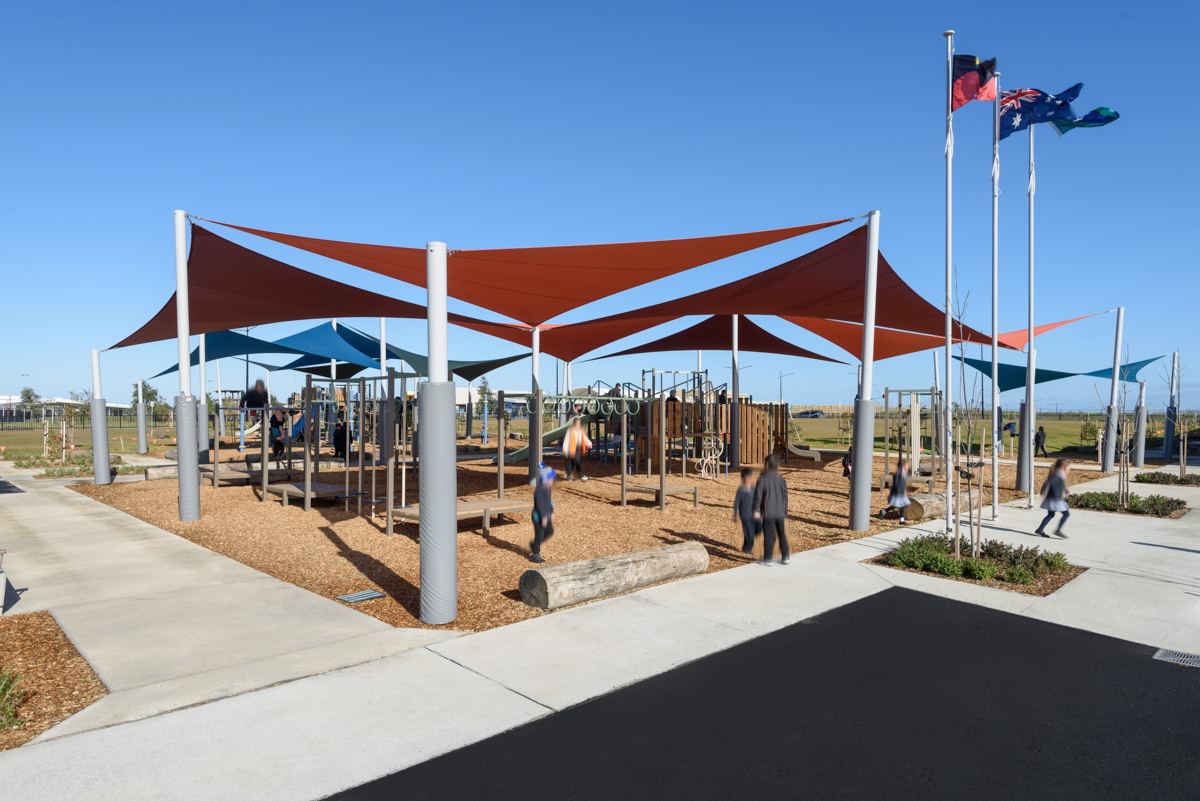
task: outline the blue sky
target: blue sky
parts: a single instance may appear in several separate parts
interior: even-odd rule
[[[882,211],[881,248],[906,281],[935,303],[943,294],[944,28],[956,28],[958,52],[998,57],[1005,87],[1030,86],[1054,92],[1083,80],[1079,111],[1106,104],[1123,114],[1117,124],[1060,137],[1038,126],[1037,293],[1039,323],[1125,305],[1128,353],[1133,360],[1182,350],[1185,398],[1200,388],[1200,373],[1186,371],[1198,340],[1181,303],[1200,289],[1191,231],[1197,216],[1196,105],[1188,97],[1197,6],[1117,3],[861,4],[814,8],[799,3],[453,3],[103,4],[55,2],[12,6],[0,43],[6,123],[0,131],[5,157],[0,235],[6,341],[0,353],[0,395],[28,383],[47,396],[89,386],[89,349],[120,340],[147,320],[173,291],[172,209],[286,232],[418,247],[435,238],[457,247],[499,247],[668,238],[761,229]],[[977,102],[956,113],[955,259],[971,325],[990,328],[990,106]],[[1025,325],[1027,139],[1022,133],[1002,145],[1001,331]],[[560,319],[577,320],[652,303],[745,276],[809,250],[848,229],[838,228],[764,249],[597,302]],[[741,386],[758,397],[777,398],[779,372],[792,403],[845,403],[854,396],[853,368],[747,353]],[[1039,339],[1039,366],[1090,371],[1111,364],[1113,316],[1106,314]],[[422,303],[422,289],[232,233],[230,238],[338,280]],[[126,402],[130,383],[171,363],[174,344],[160,343],[103,354],[105,395]],[[689,368],[695,354],[662,354],[580,364],[575,380],[638,380],[642,367]],[[1040,386],[1040,405],[1096,409],[1108,389],[1090,378]],[[875,387],[930,385],[932,357],[927,352],[878,364]],[[490,357],[514,352],[515,346],[472,332],[451,330],[451,358]],[[850,360],[836,347],[780,321],[759,321],[809,349]],[[424,352],[423,322],[391,321],[388,339]],[[490,375],[493,386],[528,386],[528,361]],[[729,380],[728,353],[704,354],[715,381]],[[1152,403],[1165,400],[1161,368],[1145,371]],[[298,322],[257,329],[270,338],[307,327]],[[621,343],[633,344],[691,324],[681,321]],[[241,363],[224,362],[225,387],[237,386]],[[551,387],[556,361],[545,358],[542,382]],[[278,375],[276,392],[299,381]],[[372,332],[376,321],[351,321]]]

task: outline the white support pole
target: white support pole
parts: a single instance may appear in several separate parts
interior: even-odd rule
[[[219,358],[215,362],[216,387],[217,401],[217,434],[220,438],[225,436],[225,424],[224,415],[221,408],[223,403],[221,372],[221,362]]]
[[[999,235],[998,230],[1000,182],[999,131],[1000,109],[1000,72],[995,73],[996,93],[993,109],[992,215],[991,291],[991,328],[992,332],[991,353],[991,436],[992,442],[991,465],[991,503],[993,520],[998,518],[999,500],[998,486],[999,478],[999,433],[1001,424],[999,412],[1000,400],[999,384],[997,379],[999,370],[998,357],[999,344],[998,340],[999,250]]]
[[[112,475],[109,456],[106,403],[103,396],[98,349],[91,349],[92,375],[92,396],[90,404],[92,445],[93,447],[94,483],[100,485],[112,484]]]
[[[1132,462],[1134,468],[1144,468],[1147,415],[1146,402],[1146,382],[1142,380],[1139,384],[1139,392],[1137,405],[1135,413],[1134,454]]]
[[[1179,398],[1179,383],[1178,379],[1179,367],[1179,355],[1177,350],[1172,356],[1172,363],[1169,381],[1169,397],[1164,422],[1163,451],[1163,459],[1171,459],[1174,452],[1174,444]]]
[[[951,473],[953,469],[952,420],[953,377],[952,366],[953,253],[952,240],[952,183],[954,144],[952,120],[952,99],[954,44],[954,30],[948,30],[944,32],[947,56],[945,174],[945,330],[943,432],[943,452],[947,467],[945,478],[945,517],[946,533],[950,532],[956,512]]]
[[[1118,397],[1119,387],[1122,380],[1120,373],[1124,315],[1124,307],[1118,307],[1117,314],[1114,349],[1113,372],[1110,391],[1110,401],[1107,412],[1105,427],[1105,440],[1104,449],[1101,459],[1101,472],[1112,472],[1115,464],[1117,439],[1119,435],[1118,419],[1121,411],[1118,407]]]
[[[874,447],[875,414],[872,396],[878,262],[879,211],[872,211],[868,214],[865,271],[863,329],[860,382],[854,410],[850,507],[850,528],[854,531],[868,531],[870,527],[870,504]]]
[[[334,445],[337,416],[337,406],[336,401],[337,359],[330,359],[330,376],[327,401],[325,408],[325,417],[327,425],[328,438],[329,444]],[[331,327],[335,333],[337,330],[337,318],[331,318]]]
[[[529,445],[528,474],[531,481],[537,477],[538,466],[542,459],[542,410],[539,405],[529,416]],[[532,384],[531,391],[535,399],[540,399],[540,329],[535,326],[531,332],[531,347],[532,353],[531,378]]]
[[[379,320],[379,326],[380,354],[379,356],[381,371],[386,371],[386,362],[388,358],[386,328],[386,319],[382,317]]]
[[[447,249],[444,242],[430,242],[427,246],[427,323],[429,354],[428,371],[430,380],[423,385],[419,394],[420,512],[420,620],[426,624],[437,625],[451,623],[457,618],[457,491],[455,389],[448,372]]]
[[[140,454],[144,454],[148,453],[147,430],[144,398],[143,397],[143,381],[139,379],[137,385],[137,406],[136,413],[138,445],[136,450]]]
[[[92,398],[103,397],[100,370],[99,349],[91,349],[91,355],[92,377]]]
[[[176,400],[176,430],[179,485],[178,501],[180,520],[186,522],[200,519],[199,490],[198,447],[196,425],[198,421],[191,385],[189,299],[187,253],[187,220],[185,211],[174,211],[175,262],[176,285],[175,300],[179,387],[179,395]]]
[[[732,322],[731,345],[731,388],[729,409],[730,413],[730,423],[729,427],[730,443],[729,468],[736,471],[741,469],[740,436],[740,384],[739,361],[739,315],[731,315]]]

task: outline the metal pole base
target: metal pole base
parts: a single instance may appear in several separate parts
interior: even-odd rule
[[[854,405],[853,433],[851,445],[853,449],[850,494],[850,527],[852,531],[859,532],[870,531],[870,504],[872,485],[875,415],[875,406],[871,399],[857,399]]]
[[[92,397],[91,402],[91,425],[94,471],[94,483],[98,485],[106,485],[111,484],[113,480],[110,462],[107,423],[106,404],[103,398]]]
[[[1136,468],[1143,468],[1145,460],[1146,430],[1147,422],[1147,410],[1145,406],[1138,406],[1136,412],[1135,435],[1133,457],[1133,466]]]
[[[1164,424],[1163,451],[1163,458],[1168,460],[1174,457],[1176,451],[1175,444],[1175,422],[1177,418],[1177,407],[1173,406],[1169,406],[1166,411]]]
[[[423,623],[434,625],[449,624],[457,618],[457,483],[455,389],[452,381],[423,383],[419,395],[421,474],[419,489],[420,514],[419,527],[420,564],[420,618]]]
[[[1106,418],[1104,430],[1104,448],[1101,457],[1101,473],[1108,473],[1113,471],[1115,461],[1117,438],[1117,410],[1115,406],[1109,406],[1106,411]]]
[[[137,452],[140,454],[148,454],[146,414],[145,403],[141,402],[136,405],[137,423]]]
[[[207,400],[202,396],[194,399],[196,404],[197,434],[198,464],[208,464],[210,460],[209,450],[210,446],[209,431],[209,418]]]
[[[1019,416],[1018,430],[1021,434],[1017,444],[1017,457],[1016,488],[1018,492],[1029,494],[1031,490],[1033,472],[1032,463],[1032,435],[1027,429],[1027,411],[1025,402],[1021,402]]]
[[[186,522],[200,519],[199,488],[199,454],[197,440],[198,419],[195,398],[181,395],[176,397],[175,405],[178,473],[179,477],[179,512],[181,521]]]
[[[736,397],[730,400],[730,428],[729,461],[730,469],[734,471],[740,471],[741,467],[740,442],[740,402]]]

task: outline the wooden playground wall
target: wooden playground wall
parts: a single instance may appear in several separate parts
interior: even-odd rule
[[[770,452],[782,453],[786,450],[789,416],[787,407],[777,404],[752,404],[744,402],[740,404],[741,462],[747,465],[761,464]],[[669,450],[685,433],[693,439],[706,432],[703,423],[704,413],[698,404],[666,400],[666,425]],[[708,412],[713,417],[708,428],[726,441],[730,430],[730,405],[708,405]],[[656,400],[649,403],[650,415],[649,446],[651,455],[657,455],[659,447],[660,412],[659,405],[665,401]],[[646,422],[646,405],[638,416],[638,446],[641,453],[646,445],[644,426]]]

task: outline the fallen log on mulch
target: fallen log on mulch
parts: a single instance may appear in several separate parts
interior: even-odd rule
[[[660,582],[701,574],[708,570],[709,557],[707,550],[698,542],[684,542],[641,551],[530,569],[520,577],[519,586],[522,600],[529,605],[550,610],[618,594]]]
[[[921,493],[909,495],[910,505],[907,510],[906,519],[910,521],[918,521],[928,519],[945,517],[946,511],[946,493]],[[959,492],[957,496],[956,508],[960,511],[964,511],[971,505],[973,509],[979,509],[982,503],[982,493],[978,491],[972,493],[973,504],[969,505],[968,492]]]

